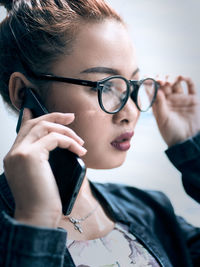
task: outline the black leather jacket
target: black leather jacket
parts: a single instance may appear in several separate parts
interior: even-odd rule
[[[200,229],[185,222],[183,218],[176,216],[169,200],[163,193],[156,191],[145,191],[129,186],[109,183],[105,184],[95,183],[91,183],[91,187],[95,194],[101,201],[107,211],[115,221],[122,222],[128,225],[129,229],[157,260],[161,266],[168,267],[185,267],[196,266],[200,267]],[[29,226],[21,224],[12,218],[14,207],[14,201],[8,186],[4,175],[0,175],[0,207],[1,211],[0,220],[0,266],[24,267],[61,266],[75,266],[69,252],[66,248],[66,231],[62,229],[51,229]],[[183,143],[170,148],[166,152],[168,156],[173,163],[182,173],[183,184],[187,193],[197,201],[200,202],[200,135],[197,136]]]

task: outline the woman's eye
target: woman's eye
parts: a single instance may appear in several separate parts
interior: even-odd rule
[[[98,88],[97,90],[97,87],[93,87],[89,89],[92,91],[97,92]]]
[[[112,82],[108,82],[104,84],[103,87],[103,93],[107,93],[113,91],[113,86],[114,86]],[[90,90],[96,92],[98,91],[98,87],[91,87]]]
[[[105,85],[104,83],[103,92],[109,92],[113,90],[113,83],[111,82],[107,82]]]

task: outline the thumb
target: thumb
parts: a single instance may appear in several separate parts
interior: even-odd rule
[[[168,113],[168,107],[165,95],[164,94],[161,90],[158,90],[157,96],[155,101],[152,107],[154,115],[158,123],[160,123],[165,120],[166,116]]]

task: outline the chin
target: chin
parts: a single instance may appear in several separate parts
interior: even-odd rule
[[[96,162],[93,159],[92,161],[84,160],[84,157],[82,158],[86,166],[86,168],[97,169],[111,169],[119,167],[123,164],[126,158],[126,155],[120,157],[115,155],[115,157],[110,157],[108,160],[107,156],[100,160],[99,158]]]

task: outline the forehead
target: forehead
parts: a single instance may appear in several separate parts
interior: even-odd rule
[[[99,66],[107,67],[116,69],[123,74],[130,72],[132,73],[135,68],[136,68],[137,64],[134,51],[127,28],[122,24],[114,20],[108,20],[98,23],[87,23],[82,25],[77,35],[73,45],[72,54],[63,56],[56,65],[55,71],[60,75],[76,75],[77,71],[79,73],[85,69],[94,67]]]

